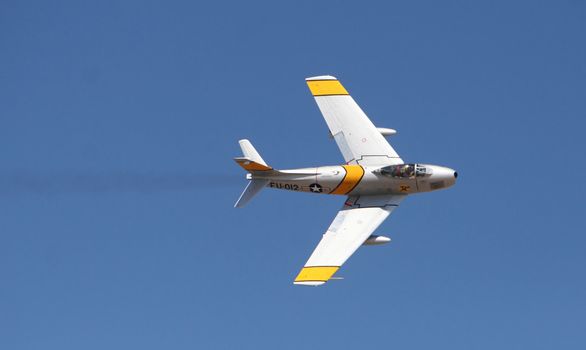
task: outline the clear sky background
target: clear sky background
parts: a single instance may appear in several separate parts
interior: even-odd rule
[[[4,1],[0,6],[0,349],[344,349],[357,348],[428,349],[586,349],[586,226],[585,222],[586,4],[582,1],[435,1],[341,2],[56,1]],[[449,190],[409,197],[377,231],[394,239],[388,246],[361,248],[337,274],[346,278],[314,289],[291,284],[345,198],[265,190],[243,210],[231,207],[246,184],[244,173],[231,159],[241,154],[236,140],[248,137],[270,165],[279,168],[340,164],[343,160],[305,84],[305,76],[336,74],[377,126],[398,129],[391,142],[406,161],[446,165],[459,171],[458,184]]]

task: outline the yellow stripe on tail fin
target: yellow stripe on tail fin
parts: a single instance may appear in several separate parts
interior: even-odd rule
[[[234,158],[234,159],[241,167],[250,172],[260,171],[264,171],[273,170],[273,168],[264,164],[259,163],[254,161],[247,157],[237,157],[239,158]]]

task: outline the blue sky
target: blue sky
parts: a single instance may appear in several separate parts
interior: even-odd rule
[[[259,349],[347,349],[360,347],[410,349],[581,349],[586,346],[585,213],[584,199],[586,90],[586,6],[582,1],[419,2],[260,2],[134,1],[67,2],[20,1],[0,4],[0,348],[7,349]],[[337,75],[376,125],[398,129],[391,142],[406,161],[445,165],[459,170],[459,183],[449,190],[409,197],[377,231],[394,239],[390,246],[361,248],[337,274],[346,278],[315,289],[295,286],[291,283],[343,202],[343,198],[265,190],[244,209],[231,208],[245,184],[244,173],[230,158],[241,155],[236,140],[248,137],[270,164],[277,168],[340,164],[342,159],[304,82],[304,77],[323,74]]]

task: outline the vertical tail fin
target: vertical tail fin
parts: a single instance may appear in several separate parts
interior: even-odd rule
[[[249,140],[244,139],[239,141],[244,157],[238,157],[234,159],[237,163],[247,171],[253,174],[258,172],[261,173],[273,170],[273,168],[267,165],[260,155],[252,145]],[[246,176],[250,181],[249,183],[235,204],[234,207],[242,207],[250,201],[262,188],[266,186],[269,180],[265,179],[255,179],[253,175],[249,174]]]
[[[249,172],[274,170],[272,167],[268,166],[250,142],[250,141],[244,139],[239,141],[240,146],[245,157],[238,157],[234,159],[239,165]]]
[[[245,139],[241,139],[243,140],[239,140],[239,144],[242,150],[244,157],[248,158],[253,161],[262,165],[267,166],[268,166],[254,147],[249,140]]]

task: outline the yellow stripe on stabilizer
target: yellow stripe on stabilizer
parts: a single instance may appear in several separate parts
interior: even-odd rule
[[[346,175],[341,182],[330,194],[346,194],[352,191],[358,184],[362,178],[364,174],[364,169],[359,165],[342,165],[346,171]]]
[[[314,80],[312,81],[307,81],[308,86],[313,96],[336,95],[350,95],[338,80]]]
[[[243,168],[248,171],[263,171],[272,170],[272,168],[268,166],[259,163],[246,159],[236,158],[235,161]]]
[[[304,267],[300,272],[296,278],[294,282],[317,281],[324,282],[328,280],[335,274],[339,267],[335,266],[314,266],[312,267]]]

